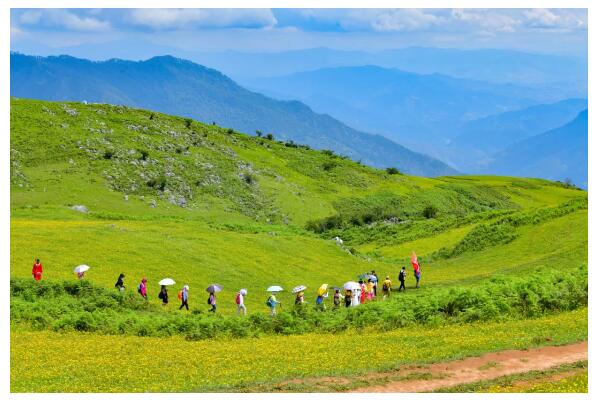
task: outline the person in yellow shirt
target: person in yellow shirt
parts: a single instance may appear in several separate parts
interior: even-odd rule
[[[392,287],[392,282],[389,277],[390,276],[387,276],[382,285],[383,296],[383,300],[390,296],[391,291]]]
[[[367,300],[372,300],[374,297],[374,284],[371,279],[368,279],[368,281],[366,285],[366,296]]]

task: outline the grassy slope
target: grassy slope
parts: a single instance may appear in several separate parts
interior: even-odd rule
[[[226,290],[220,295],[219,308],[226,315],[234,309],[233,292],[240,287],[249,288],[248,311],[264,311],[265,286],[276,282],[287,289],[302,283],[313,289],[321,283],[340,284],[357,274],[374,269],[381,275],[388,273],[394,277],[413,249],[424,258],[442,247],[453,247],[480,222],[473,217],[479,212],[499,210],[528,211],[553,206],[588,194],[539,180],[498,177],[448,177],[433,179],[392,175],[324,154],[234,133],[192,121],[189,128],[183,119],[144,111],[101,105],[66,104],[12,99],[11,110],[11,277],[29,276],[34,255],[43,259],[46,280],[72,278],[72,267],[85,262],[93,267],[87,277],[95,283],[111,288],[120,271],[127,273],[127,286],[132,289],[143,275],[149,279],[149,295],[157,304],[158,279],[168,276],[191,286],[191,307],[206,308],[204,287],[211,282],[222,282]],[[422,291],[431,293],[433,288],[473,283],[497,273],[518,275],[542,267],[561,269],[587,262],[587,210],[580,210],[559,218],[517,228],[518,238],[507,244],[466,253],[453,258],[429,260],[423,264]],[[405,217],[420,226],[454,216],[470,217],[470,223],[429,234],[412,228],[413,240],[400,244],[385,236],[380,243],[365,241],[346,244],[374,257],[353,256],[337,247],[328,234],[316,235],[303,229],[307,221],[341,213],[344,204],[386,193],[402,200]],[[188,344],[179,339],[157,340],[102,338],[102,342],[125,342],[127,353],[141,345],[149,350],[169,342],[185,349]],[[26,374],[29,363],[16,365],[13,360],[14,390],[26,390]],[[270,340],[285,350],[297,350],[309,342],[306,337]],[[20,343],[27,335],[14,328],[12,356],[27,355]],[[67,377],[52,376],[43,387],[66,390],[71,386]],[[430,202],[439,209],[437,219],[424,221],[420,211]],[[69,335],[48,335],[39,336],[58,350]],[[148,181],[167,175],[166,192],[146,186]],[[223,380],[208,380],[200,384],[181,384],[173,389],[212,386]],[[295,376],[291,364],[279,368],[275,378]],[[390,357],[365,369],[372,370],[399,362]],[[88,206],[90,214],[82,214],[68,208],[75,203]],[[354,344],[366,343],[358,336],[340,337],[336,342],[352,339]],[[362,240],[368,237],[366,226],[353,229]],[[129,390],[149,387],[135,379]],[[560,316],[555,326],[570,326],[565,316]],[[248,349],[258,347],[257,340],[245,340]],[[174,205],[183,196],[187,202],[186,208]],[[586,323],[586,314],[576,316],[579,325]],[[115,153],[111,160],[103,158],[106,149]],[[280,299],[291,304],[291,295],[285,294]],[[139,150],[149,151],[143,162]],[[308,374],[331,373],[330,368]],[[336,164],[328,171],[322,167],[327,163]],[[344,349],[350,351],[357,346],[344,344]],[[246,174],[254,179],[250,185],[245,181]],[[223,360],[231,365],[236,355]],[[451,351],[441,358],[454,358]],[[156,200],[156,208],[150,207],[150,200]],[[158,365],[149,362],[148,371]],[[585,339],[586,333],[572,339]],[[211,347],[226,348],[214,342]],[[334,342],[330,334],[324,341]]]

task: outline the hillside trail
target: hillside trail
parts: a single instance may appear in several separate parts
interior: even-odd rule
[[[354,389],[349,392],[428,392],[438,389],[452,387],[463,384],[495,379],[504,376],[538,370],[546,370],[564,364],[574,363],[588,358],[588,340],[583,342],[560,346],[548,346],[535,349],[523,350],[512,350],[490,353],[480,356],[454,361],[427,365],[420,368],[412,367],[406,367],[399,370],[399,376],[408,378],[388,382],[382,385],[368,386]],[[365,379],[374,380],[374,375],[366,375]],[[415,379],[415,377],[422,377],[427,379]],[[381,372],[377,376],[384,376]]]

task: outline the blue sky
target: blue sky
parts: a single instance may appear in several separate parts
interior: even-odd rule
[[[581,9],[12,9],[11,14],[11,49],[28,53],[45,55],[71,48],[85,47],[88,55],[93,53],[93,47],[108,44],[166,45],[189,51],[241,50],[246,51],[277,51],[321,47],[349,50],[378,50],[414,46],[464,48],[503,48],[542,53],[567,53],[587,57],[587,9]]]

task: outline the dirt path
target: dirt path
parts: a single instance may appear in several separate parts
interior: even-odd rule
[[[358,388],[350,392],[426,392],[441,388],[451,387],[462,384],[494,379],[502,376],[552,368],[561,365],[588,359],[588,341],[562,346],[548,346],[536,349],[495,352],[476,357],[468,358],[456,361],[434,364],[419,368],[404,368],[399,371],[400,376],[405,376],[412,379],[403,379],[389,382],[381,385]],[[367,379],[372,379],[373,375],[368,375]],[[414,379],[416,377],[427,379]]]

